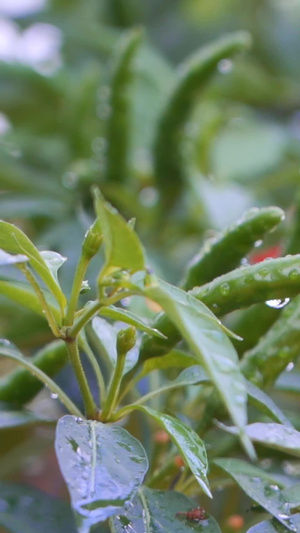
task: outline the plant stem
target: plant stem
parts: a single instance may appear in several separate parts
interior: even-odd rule
[[[100,394],[100,405],[102,404],[103,405],[105,400],[106,394],[106,388],[101,370],[97,360],[95,356],[86,339],[81,334],[79,341],[79,343],[82,348],[86,354],[94,370],[99,388]]]
[[[49,307],[44,295],[37,281],[34,276],[25,264],[20,264],[19,268],[25,276],[28,281],[31,285],[36,293],[40,302],[46,317],[50,328],[55,337],[61,338],[61,334],[51,310]]]
[[[126,357],[126,353],[119,353],[111,382],[109,388],[105,403],[103,409],[101,417],[102,421],[106,421],[111,415],[114,409],[117,402],[121,382],[123,375],[123,371]]]
[[[97,408],[93,399],[82,365],[79,354],[77,341],[75,340],[70,342],[66,343],[70,360],[76,376],[80,389],[82,397],[84,402],[86,415],[88,419],[97,419]]]
[[[65,320],[65,326],[69,326],[73,324],[77,304],[82,284],[90,259],[86,255],[82,255],[77,266],[74,278],[72,289],[67,312]]]

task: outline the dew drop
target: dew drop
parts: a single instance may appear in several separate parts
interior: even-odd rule
[[[218,71],[222,74],[227,74],[232,71],[233,67],[233,64],[231,60],[227,59],[223,59],[219,61],[218,66]]]
[[[52,399],[56,400],[58,398],[58,394],[56,393],[51,393],[51,395],[50,395]]]
[[[288,364],[285,369],[287,372],[291,372],[294,368],[294,364],[295,363],[292,362],[288,363]]]
[[[290,298],[287,298],[283,299],[277,299],[269,300],[265,302],[268,307],[279,309],[284,307],[289,303],[290,299]]]
[[[228,283],[223,283],[220,288],[220,291],[222,296],[226,296],[228,295],[230,291],[230,287]]]
[[[300,275],[300,272],[297,270],[295,269],[290,272],[289,277],[291,280],[295,280],[299,279]]]
[[[262,240],[258,240],[254,243],[254,247],[258,248],[259,247],[262,245],[263,241]]]

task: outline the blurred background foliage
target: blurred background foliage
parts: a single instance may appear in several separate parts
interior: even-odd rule
[[[294,230],[299,212],[297,194],[300,177],[300,0],[0,0],[0,217],[16,224],[26,232],[39,248],[55,250],[68,258],[60,274],[62,287],[68,292],[84,233],[94,217],[90,189],[96,182],[104,194],[127,218],[136,217],[136,227],[147,250],[148,262],[162,278],[175,283],[179,281],[189,259],[198,251],[203,240],[235,220],[249,207],[277,204],[286,210],[287,220],[265,243],[266,250],[279,243],[283,252],[292,238],[292,253],[300,252],[300,238]],[[242,29],[250,31],[253,41],[252,49],[234,59],[221,61],[213,81],[201,92],[185,127],[180,144],[185,177],[184,186],[175,204],[160,216],[158,209],[160,191],[154,170],[153,150],[160,115],[180,72],[182,62],[202,46],[229,32]],[[135,55],[129,84],[130,116],[126,118],[127,144],[126,177],[121,180],[116,176],[109,180],[107,163],[112,75],[124,37],[134,27],[143,27],[142,43]],[[3,298],[0,302],[2,336],[11,339],[24,353],[30,353],[52,338],[44,321]],[[91,265],[90,280],[95,279],[100,260]],[[172,195],[172,176],[165,176]],[[11,277],[12,271],[1,273]]]

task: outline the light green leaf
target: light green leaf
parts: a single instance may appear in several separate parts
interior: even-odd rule
[[[116,326],[112,325],[105,320],[99,317],[95,317],[92,321],[92,326],[97,336],[97,341],[101,348],[102,352],[113,369],[115,367],[117,360],[117,335],[119,330]],[[136,364],[138,357],[138,348],[139,347],[135,346],[127,352],[126,357],[125,364],[123,372],[125,374]]]
[[[0,248],[11,254],[19,254],[26,255],[29,259],[30,264],[36,271],[56,298],[61,308],[63,310],[66,304],[66,300],[64,295],[49,269],[47,264],[41,255],[33,244],[21,230],[12,224],[0,220]]]
[[[151,335],[159,338],[166,339],[165,335],[164,335],[158,330],[149,326],[139,317],[132,312],[126,309],[118,308],[114,306],[108,307],[102,307],[99,312],[100,315],[129,324]]]
[[[104,200],[99,190],[94,187],[95,209],[104,237],[106,265],[99,276],[107,275],[115,270],[122,269],[127,270],[133,273],[145,268],[144,250],[136,234],[119,213],[109,204]]]
[[[253,405],[274,420],[283,424],[286,426],[293,427],[291,423],[269,396],[260,389],[250,382],[246,380],[246,385],[249,401]]]
[[[290,510],[289,505],[282,492],[277,481],[264,471],[250,464],[238,459],[218,459],[213,462],[229,474],[238,484],[249,497],[265,509],[271,514],[289,530],[295,531],[292,519],[290,516]]]
[[[134,497],[143,480],[148,467],[148,461],[143,446],[123,428],[94,421],[80,419],[67,415],[60,419],[57,426],[55,446],[59,465],[69,490],[71,497],[72,506],[76,514],[79,533],[88,531],[93,525],[105,520],[111,515],[119,512],[127,502]]]
[[[4,295],[13,301],[34,312],[44,317],[45,315],[39,299],[36,294],[33,290],[30,285],[20,282],[12,281],[0,280],[0,294]],[[61,320],[61,314],[59,309],[57,308],[56,303],[49,292],[43,291],[44,296],[51,311],[57,323],[60,324]]]
[[[0,250],[0,265],[3,266],[11,265],[15,264],[22,263],[29,261],[29,258],[26,256],[21,254],[13,255],[10,254],[1,249]]]
[[[290,508],[293,509],[300,507],[300,483],[290,486],[283,490],[283,494],[286,500],[290,505]]]
[[[17,348],[12,345],[8,341],[0,343],[0,356],[7,357],[17,362],[22,366],[28,370],[36,377],[43,382],[46,387],[54,394],[55,394],[68,410],[77,416],[83,416],[79,410],[73,403],[70,399],[55,382],[40,369],[36,366],[27,358],[23,357],[22,353],[17,350]]]
[[[58,276],[57,278],[57,273],[60,267],[64,264],[67,259],[67,258],[56,252],[52,251],[41,251],[40,254],[46,263],[53,277],[58,285],[59,285]]]
[[[246,432],[249,438],[255,442],[262,444],[270,448],[278,450],[300,458],[300,433],[292,427],[274,423],[262,423],[258,422],[246,426]],[[226,426],[218,422],[218,426],[230,433],[234,434],[238,434],[237,428]]]
[[[132,502],[126,506],[118,515],[110,519],[110,524],[112,533],[153,533],[199,533],[204,530],[207,533],[221,533],[217,523],[212,516],[207,515],[207,519],[201,522],[189,520],[177,513],[185,513],[197,507],[194,501],[181,493],[173,491],[164,491],[152,490],[146,487],[142,487]]]
[[[164,356],[154,357],[146,360],[143,366],[141,374],[139,376],[140,379],[148,374],[153,371],[160,369],[165,369],[174,367],[181,368],[186,368],[193,365],[197,363],[197,358],[180,350],[174,349]]]
[[[267,520],[259,523],[251,527],[247,532],[248,533],[287,533],[288,531],[289,530],[279,525],[277,521],[274,519],[270,520]],[[293,530],[297,532],[300,531],[300,513],[296,514],[294,514],[292,519],[295,529]]]
[[[206,451],[203,441],[200,438],[192,429],[179,420],[173,417],[156,411],[146,406],[134,404],[132,407],[140,410],[151,416],[169,435],[172,440],[177,447],[187,465],[190,469],[199,484],[205,493],[210,497],[212,497],[207,478],[207,471],[208,465]]]
[[[182,290],[161,281],[159,283],[150,285],[144,292],[149,298],[159,303],[180,332],[197,358],[208,374],[218,391],[235,423],[238,427],[241,440],[249,456],[255,457],[255,452],[251,443],[245,433],[244,428],[247,421],[247,393],[244,379],[238,365],[238,356],[233,346],[214,315],[204,304]]]

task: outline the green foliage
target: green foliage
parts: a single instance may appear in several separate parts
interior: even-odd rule
[[[300,44],[296,21],[300,19],[296,2],[259,2],[238,2],[231,0],[204,2],[93,0],[87,3],[49,0],[46,12],[15,20],[20,32],[41,19],[53,25],[63,38],[58,63],[27,64],[0,61],[1,152],[0,157],[1,213],[0,240],[2,335],[0,346],[0,478],[0,524],[10,533],[44,532],[182,533],[204,530],[208,533],[299,531],[299,491],[300,420],[297,405],[300,393],[298,356],[300,352],[299,322],[300,274],[299,209],[299,64],[294,59]],[[15,482],[17,471],[24,477],[22,464],[47,462],[44,447],[54,443],[59,466],[70,495],[70,504],[48,497],[44,492]],[[229,515],[238,515],[245,525],[235,529]],[[263,519],[256,514],[257,506],[265,512]],[[246,31],[223,34],[242,26]],[[287,19],[293,31],[285,32]]]

